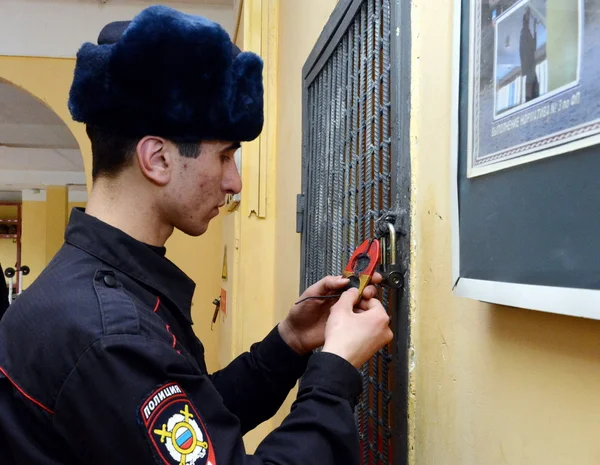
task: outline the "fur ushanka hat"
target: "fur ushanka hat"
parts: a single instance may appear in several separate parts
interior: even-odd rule
[[[260,57],[252,53],[239,51],[221,26],[202,17],[185,14],[164,6],[151,6],[140,13],[131,21],[110,23],[101,31],[97,44],[85,43],[78,51],[73,83],[70,91],[69,108],[74,120],[119,134],[135,137],[150,135],[160,136],[180,142],[198,142],[204,140],[249,141],[259,136],[263,126],[263,90],[262,75],[263,63]]]

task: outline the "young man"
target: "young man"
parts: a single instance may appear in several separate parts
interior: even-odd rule
[[[1,464],[122,464],[225,465],[358,464],[358,440],[352,411],[362,386],[358,368],[392,338],[386,313],[375,297],[375,286],[368,287],[359,303],[356,289],[346,291],[333,307],[323,299],[308,300],[292,308],[286,318],[261,341],[218,373],[207,374],[202,343],[193,334],[190,308],[195,284],[165,257],[164,244],[175,228],[195,237],[204,233],[228,194],[240,192],[241,183],[232,157],[240,142],[257,138],[263,125],[261,61],[256,55],[237,51],[221,27],[202,18],[185,15],[164,7],[148,7],[130,23],[113,23],[101,32],[98,45],[87,44],[79,51],[69,105],[75,120],[86,123],[93,148],[93,186],[86,211],[73,210],[63,247],[42,274],[9,310],[0,324],[0,458]],[[242,436],[274,414],[301,375],[299,392],[292,410],[281,426],[272,432],[251,456],[245,453]],[[302,297],[315,297],[340,292],[348,283],[340,278],[328,277],[310,287]]]

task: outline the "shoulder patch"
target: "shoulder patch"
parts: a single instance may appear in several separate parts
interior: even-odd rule
[[[178,383],[169,383],[158,388],[144,401],[139,412],[145,429],[149,437],[151,445],[164,464],[169,465],[217,465],[212,444],[204,424],[192,403]]]

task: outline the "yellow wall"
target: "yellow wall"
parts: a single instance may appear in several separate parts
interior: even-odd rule
[[[43,201],[24,201],[22,204],[22,264],[30,267],[30,274],[24,278],[24,289],[36,279],[47,264],[46,250],[47,234],[47,212],[49,209],[47,202]],[[85,207],[86,202],[69,202],[66,214],[70,214],[71,209],[77,206]],[[50,216],[55,216],[54,210]]]
[[[69,59],[18,57],[0,56],[0,80],[9,82],[23,89],[46,104],[63,120],[75,137],[82,153],[87,177],[88,186],[91,185],[91,147],[83,125],[73,122],[67,106],[68,100],[68,95],[73,76],[75,60]]]
[[[91,181],[91,149],[83,126],[72,121],[67,106],[68,94],[72,79],[74,67],[74,60],[65,59],[20,57],[0,56],[0,81],[8,82],[22,89],[46,104],[63,120],[75,137],[79,145],[83,157],[88,183]],[[23,246],[22,258],[23,264],[31,267],[31,274],[24,279],[24,288],[41,272],[41,266],[45,266],[46,262],[46,238],[45,212],[43,221],[44,239],[44,247],[41,246],[39,232],[23,231],[25,243],[21,242]],[[41,223],[30,215],[26,222],[37,231],[41,228]],[[51,75],[52,79],[46,79],[42,77]],[[42,260],[39,254],[45,254]],[[34,241],[32,246],[30,241]]]
[[[278,204],[276,223],[275,258],[275,297],[274,302],[277,319],[283,319],[291,306],[297,300],[300,284],[300,235],[296,233],[296,195],[301,192],[302,126],[302,68],[336,4],[336,0],[307,0],[300,2],[293,0],[280,1],[278,107],[277,159],[276,194]],[[282,421],[288,413],[297,392],[294,391],[278,414],[277,421]]]
[[[7,268],[14,268],[16,263],[17,257],[17,248],[16,239],[5,239],[1,238],[0,241],[0,263],[4,271]]]
[[[220,366],[225,366],[242,351],[242,342],[240,326],[242,320],[236,319],[238,310],[240,246],[241,207],[237,205],[236,209],[222,215],[222,241],[221,248],[223,252],[227,248],[227,277],[221,281],[221,287],[226,293],[226,312],[221,312],[216,326],[219,332],[219,347],[218,354]],[[235,28],[236,32],[232,38],[241,50],[246,50],[244,39],[244,30],[246,23],[244,16],[244,9],[245,5],[243,0],[236,0],[234,6],[238,23]],[[247,144],[243,144],[241,151],[243,171],[247,171],[249,166],[252,166],[251,152],[247,152]],[[246,187],[243,187],[242,199],[246,196]],[[243,210],[247,210],[246,203]]]
[[[0,205],[0,218],[5,219],[17,219],[18,215],[18,211],[16,206],[10,205]]]
[[[15,239],[8,239],[0,238],[0,262],[3,271],[7,268],[15,268],[17,259],[17,244]],[[8,219],[12,220],[18,218],[18,211],[17,207],[13,206],[0,205],[0,219]]]
[[[88,202],[84,202],[80,201],[81,202],[69,202],[68,209],[68,214],[70,215],[71,210],[76,207],[85,208],[87,203]]]
[[[242,175],[244,186],[239,209],[223,218],[223,243],[228,249],[228,280],[222,284],[228,293],[228,315],[220,320],[221,343],[218,357],[223,365],[253,343],[263,338],[285,315],[298,296],[300,236],[295,232],[295,210],[296,194],[300,192],[301,174],[301,69],[336,3],[336,0],[276,1],[244,0],[237,44],[243,49],[259,52],[265,61],[265,128],[258,143],[244,144],[242,151]],[[268,431],[277,426],[286,415],[295,396],[295,390],[274,419],[246,435],[245,441],[248,452],[252,452]]]
[[[22,264],[30,267],[30,274],[24,278],[24,289],[36,279],[48,263],[46,255],[47,229],[47,223],[46,225],[48,206],[46,201],[24,201],[22,204]],[[66,214],[70,214],[71,209],[77,206],[85,207],[86,202],[69,202]],[[54,211],[51,216],[55,215]]]
[[[67,211],[68,209],[68,186],[48,186],[46,190],[46,205],[47,211],[52,213],[46,215],[46,262],[49,263],[61,247],[64,242],[65,231],[68,217]]]
[[[192,305],[192,316],[194,323],[194,331],[205,347],[206,361],[208,369],[212,372],[220,367],[218,359],[218,339],[219,333],[216,326],[211,331],[211,321],[215,308],[212,302],[220,293],[221,260],[222,258],[220,249],[221,237],[221,217],[213,219],[207,232],[203,236],[196,238],[189,237],[178,231],[169,239],[166,245],[167,249],[167,257],[177,265],[196,282],[196,289]]]
[[[23,289],[27,288],[40,274],[47,264],[46,257],[46,214],[47,210],[45,201],[24,201],[22,204],[22,264],[30,267],[30,274],[23,279]]]
[[[239,234],[240,233],[236,233],[240,220],[238,211],[230,214],[224,214],[222,217],[222,249],[227,248],[227,279],[220,282],[221,286],[227,293],[226,297],[227,299],[225,309],[226,313],[220,313],[219,318],[215,326],[219,332],[219,345],[218,356],[220,366],[226,366],[235,356],[241,352],[236,339],[236,328],[234,328],[234,316],[238,310],[236,297],[238,290],[236,281],[239,275]]]
[[[452,1],[414,0],[412,10],[413,18],[412,153],[415,200],[413,295],[414,380],[411,419],[414,432],[414,449],[413,464],[503,465],[508,464],[591,465],[600,463],[597,433],[600,429],[600,401],[598,397],[600,382],[600,322],[495,306],[457,298],[451,293],[450,214],[450,124],[455,115],[451,113]]]
[[[71,59],[62,59],[0,56],[0,80],[9,82],[25,90],[48,105],[67,125],[77,140],[82,154],[85,168],[88,190],[91,186],[91,147],[83,125],[72,121],[67,106],[69,90],[72,80],[75,61]],[[211,302],[219,293],[218,279],[220,278],[221,256],[213,251],[220,250],[221,240],[219,220],[214,220],[209,234],[199,239],[184,238],[177,234],[168,243],[168,255],[174,263],[186,271],[197,284],[197,288],[193,301],[194,318],[196,322],[195,331],[202,336],[208,356],[207,360],[209,368],[216,369],[218,356],[211,354],[218,354],[217,333],[210,333],[210,320],[213,309],[205,302]],[[32,282],[31,276],[24,281],[26,285]],[[43,78],[51,75],[51,79]],[[36,261],[32,258],[31,264]]]
[[[265,94],[266,119],[264,129],[259,139],[242,145],[242,175],[243,189],[239,208],[224,219],[225,227],[222,240],[228,251],[228,257],[231,261],[228,280],[222,284],[227,291],[227,315],[220,323],[220,331],[224,337],[218,353],[222,363],[226,363],[264,337],[276,324],[274,313],[274,254],[276,202],[275,191],[275,152],[273,142],[276,107],[274,97],[275,87],[271,85],[276,79],[276,55],[272,48],[277,46],[276,33],[278,0],[244,0],[241,15],[240,33],[238,43],[241,49],[259,53],[264,60]],[[258,443],[273,426],[271,422],[267,422],[245,436],[247,450],[251,453]],[[269,31],[275,37],[269,42]]]
[[[223,243],[227,250],[229,278],[222,283],[228,294],[227,308],[228,314],[219,321],[221,337],[219,359],[223,365],[255,342],[260,340],[282,319],[298,296],[299,280],[299,237],[295,230],[295,198],[300,189],[301,141],[301,68],[335,4],[335,0],[314,0],[299,2],[292,0],[244,0],[237,42],[241,49],[259,52],[265,61],[265,127],[259,140],[242,146],[242,177],[244,186],[238,210],[223,217]],[[246,449],[251,453],[268,432],[285,417],[295,396],[295,391],[275,418],[245,436]]]

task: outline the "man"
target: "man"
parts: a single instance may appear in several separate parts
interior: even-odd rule
[[[257,138],[263,125],[262,64],[259,57],[237,50],[221,27],[202,18],[185,15],[166,7],[152,6],[136,16],[131,23],[113,23],[101,32],[97,45],[87,43],[79,50],[69,105],[74,118],[86,124],[93,151],[93,185],[86,211],[73,210],[64,245],[41,275],[9,310],[0,325],[0,458],[1,464],[122,464],[225,465],[358,464],[358,439],[352,411],[362,386],[358,368],[392,338],[386,312],[375,298],[376,287],[370,286],[359,301],[356,289],[347,290],[332,307],[324,298],[301,302],[261,341],[218,373],[207,374],[202,344],[193,333],[190,312],[194,283],[166,258],[164,244],[175,228],[195,237],[203,234],[227,195],[241,192],[241,183],[232,157],[240,142]],[[260,445],[254,455],[246,454],[241,436],[274,415],[301,375],[298,395],[290,414]],[[310,287],[301,298],[340,293],[349,283],[339,277],[327,277]]]
[[[520,40],[520,50],[521,72],[526,79],[526,86],[525,101],[527,102],[539,97],[539,82],[536,70],[537,33],[537,20],[534,19],[534,31],[532,35],[530,28],[531,11],[529,6],[527,7],[523,16],[523,21]]]

